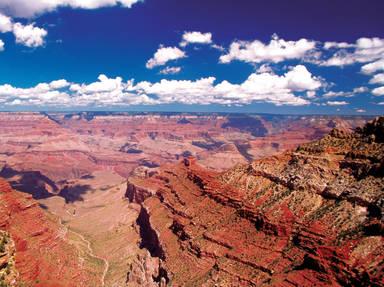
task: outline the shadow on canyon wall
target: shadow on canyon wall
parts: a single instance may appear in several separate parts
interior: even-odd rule
[[[39,200],[49,198],[53,196],[59,196],[65,199],[65,203],[72,203],[76,201],[84,201],[83,195],[92,190],[91,185],[81,185],[65,186],[61,189],[56,183],[46,176],[42,174],[38,171],[19,171],[7,166],[5,166],[0,172],[0,177],[6,179],[14,189],[22,192],[30,194],[34,199]],[[92,178],[94,177],[91,175],[81,177],[84,178]]]
[[[50,179],[42,174],[38,171],[17,171],[10,167],[6,166],[0,171],[0,177],[7,179],[7,180],[13,188],[19,191],[31,194],[33,198],[37,200],[42,199],[48,198],[55,195],[59,189],[55,183]]]
[[[73,203],[77,201],[84,201],[83,195],[92,190],[91,186],[89,185],[83,185],[79,184],[77,185],[64,187],[59,193],[58,196],[62,197],[64,198],[66,203]]]
[[[245,116],[234,116],[228,117],[228,122],[224,123],[221,128],[234,128],[239,129],[239,130],[248,132],[255,137],[263,137],[267,135],[268,131],[260,119],[254,117],[243,115]]]

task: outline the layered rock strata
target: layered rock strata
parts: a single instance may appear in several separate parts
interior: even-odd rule
[[[142,247],[148,249],[153,257],[161,259],[162,272],[169,286],[384,286],[384,228],[383,219],[384,197],[384,147],[383,136],[384,118],[379,118],[353,133],[335,129],[321,140],[300,146],[296,151],[256,161],[251,164],[237,166],[223,173],[208,171],[199,166],[193,158],[186,159],[178,165],[164,166],[156,173],[130,177],[126,195],[131,201],[141,205],[141,216],[145,217],[145,230],[142,235]],[[142,228],[143,222],[138,219],[138,223]]]
[[[0,230],[6,231],[11,241],[14,242],[14,251],[8,254],[8,259],[3,263],[17,270],[18,275],[15,284],[14,280],[9,282],[18,286],[33,286],[50,287],[71,286],[75,287],[86,286],[99,286],[100,282],[99,275],[94,273],[91,267],[80,255],[75,247],[67,242],[67,228],[60,225],[56,218],[51,217],[43,211],[36,201],[29,195],[13,190],[5,180],[0,179]]]

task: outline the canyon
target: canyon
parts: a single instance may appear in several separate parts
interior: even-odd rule
[[[383,286],[383,165],[384,143],[383,117],[365,125],[371,118],[365,117],[145,113],[82,112],[78,113],[0,113],[0,219],[0,227],[9,238],[10,275],[7,279],[9,286],[91,286],[345,286]]]
[[[384,117],[353,134],[336,129],[321,140],[302,145],[294,151],[255,161],[251,164],[239,165],[222,173],[213,172],[201,167],[194,158],[189,158],[176,165],[164,166],[156,174],[130,177],[126,195],[130,201],[141,205],[141,213],[146,219],[140,224],[149,238],[143,238],[143,245],[152,251],[152,255],[159,258],[167,280],[173,286],[384,286],[383,208],[384,174]]]

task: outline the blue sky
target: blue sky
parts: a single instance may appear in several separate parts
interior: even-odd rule
[[[379,0],[363,1],[322,1],[294,0],[290,1],[214,0],[207,1],[147,0],[53,0],[48,4],[42,0],[0,0],[0,96],[0,110],[111,110],[202,111],[290,113],[363,114],[384,114],[384,21],[384,2]]]

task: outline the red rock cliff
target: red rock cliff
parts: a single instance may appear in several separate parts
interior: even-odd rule
[[[224,173],[216,173],[202,169],[191,158],[175,166],[165,166],[152,176],[130,178],[128,194],[131,200],[140,204],[146,217],[146,228],[142,227],[147,239],[143,238],[142,246],[149,240],[153,255],[162,259],[163,274],[170,286],[368,286],[384,286],[384,242],[383,237],[384,179],[384,149],[383,136],[384,118],[380,118],[351,134],[340,130],[334,130],[322,140],[301,146],[295,151],[257,161],[251,164],[238,166]]]
[[[15,267],[18,273],[17,283],[21,286],[37,286],[46,287],[53,286],[58,287],[63,286],[67,287],[90,286],[98,286],[100,280],[82,265],[81,260],[76,249],[68,243],[66,237],[67,229],[59,224],[55,218],[50,218],[45,214],[36,201],[29,195],[13,190],[5,180],[0,179],[0,229],[8,232],[15,243],[15,258],[16,262]]]

